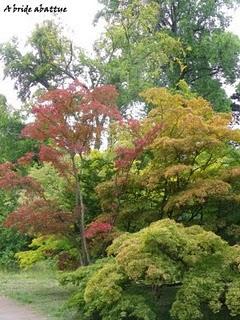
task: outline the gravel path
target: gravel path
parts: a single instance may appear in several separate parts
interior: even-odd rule
[[[21,305],[14,301],[10,299],[4,297],[0,297],[0,320],[47,320],[47,319],[33,311],[30,307]]]

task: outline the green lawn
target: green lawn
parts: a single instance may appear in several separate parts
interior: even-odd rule
[[[58,319],[65,320],[80,320],[72,313],[63,308],[64,304],[73,291],[73,288],[62,287],[58,282],[56,272],[43,268],[42,270],[38,270],[15,272],[0,271],[0,295],[12,298],[24,304],[31,305],[32,308],[42,314],[48,317],[49,320],[54,320]]]

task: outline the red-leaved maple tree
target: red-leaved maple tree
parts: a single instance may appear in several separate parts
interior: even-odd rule
[[[89,255],[86,241],[85,224],[85,207],[83,201],[81,186],[81,170],[77,164],[77,159],[82,159],[85,155],[89,153],[105,129],[103,124],[108,119],[120,121],[121,117],[115,106],[117,92],[114,86],[109,85],[103,86],[90,90],[84,85],[76,81],[66,89],[57,89],[49,91],[42,96],[32,110],[34,117],[34,121],[26,126],[22,132],[23,136],[29,138],[38,140],[40,144],[40,149],[39,156],[42,161],[49,162],[57,169],[60,174],[64,176],[71,175],[74,181],[75,197],[75,210],[71,215],[77,219],[80,232],[81,246],[81,260],[84,265],[89,264]],[[51,215],[57,221],[60,215],[62,219],[62,224],[66,226],[73,221],[68,214],[57,211],[53,206],[43,199],[28,204],[9,215],[6,224],[13,225],[21,229],[22,222],[28,222],[31,229],[31,219],[34,213],[37,218],[32,221],[40,226],[39,232],[44,232],[44,223],[46,228],[52,228],[46,225],[48,220],[47,215]],[[0,179],[0,184],[6,184],[7,177],[5,173]],[[19,165],[29,160],[30,155],[26,155],[26,157],[21,159]],[[14,175],[14,171],[8,166],[8,175]],[[16,179],[16,184],[20,184],[21,179]],[[55,226],[58,233],[59,222]],[[71,160],[66,162],[66,158]],[[22,181],[23,184],[28,181]]]

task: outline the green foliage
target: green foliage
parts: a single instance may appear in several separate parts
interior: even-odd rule
[[[67,180],[62,176],[59,173],[51,164],[45,162],[41,167],[34,167],[30,168],[29,172],[29,176],[33,178],[38,182],[39,182],[42,187],[44,191],[44,197],[48,200],[52,201],[57,204],[58,207],[63,210],[69,211],[73,210],[74,205],[73,182],[71,179]],[[20,202],[24,200],[25,195],[23,192]]]
[[[40,236],[42,237],[35,238],[29,246],[33,250],[23,251],[17,252],[15,256],[18,260],[20,268],[25,269],[31,268],[34,264],[38,262],[43,260],[50,259],[58,260],[59,254],[60,256],[62,252],[66,252],[70,255],[76,260],[78,258],[78,254],[76,249],[74,249],[70,242],[66,239],[53,236]]]
[[[89,156],[81,160],[79,164],[81,166],[82,174],[82,179],[81,184],[83,191],[83,197],[88,211],[87,222],[90,222],[100,214],[102,213],[99,198],[97,194],[95,189],[99,184],[112,178],[114,174],[114,167],[113,156],[110,151],[102,152],[95,150],[93,150],[89,155]]]
[[[45,259],[44,255],[43,254],[40,250],[30,250],[28,251],[21,251],[17,253],[15,255],[18,260],[19,265],[21,269],[26,269],[30,267],[37,262],[38,262]]]
[[[102,10],[98,13],[97,18],[103,17],[107,24],[107,31],[105,35],[105,40],[100,48],[108,58],[107,65],[112,72],[113,76],[110,81],[117,84],[122,80],[130,102],[134,97],[133,92],[139,93],[141,89],[151,86],[166,86],[174,88],[178,85],[179,80],[184,80],[190,85],[192,89],[212,103],[216,111],[229,111],[231,102],[223,87],[224,83],[232,84],[239,78],[239,62],[240,42],[238,36],[226,31],[231,19],[228,15],[226,9],[231,9],[240,5],[238,0],[213,1],[177,0],[172,1],[166,0],[161,1],[157,0],[142,1],[134,0],[121,1],[117,0],[98,0],[103,6]],[[162,54],[170,58],[170,63],[167,63]],[[177,50],[173,51],[174,41]],[[123,94],[126,103],[127,94]],[[120,92],[124,91],[119,84]],[[149,41],[144,42],[145,36]],[[138,54],[139,60],[134,57]],[[117,58],[114,56],[115,50]]]
[[[240,285],[238,279],[234,280],[229,286],[229,288],[226,297],[226,304],[230,306],[231,314],[232,316],[236,316],[239,315],[240,311],[239,300],[240,296],[239,293]]]
[[[10,108],[7,103],[5,96],[0,96],[0,132],[1,146],[0,163],[7,161],[15,161],[22,156],[27,152],[34,150],[36,146],[31,140],[21,137],[21,131],[23,128],[23,120],[18,112],[11,112]]]
[[[106,259],[98,260],[93,264],[92,264],[83,268],[80,268],[73,272],[63,274],[59,279],[60,283],[63,285],[73,285],[78,287],[79,289],[69,300],[67,304],[67,307],[72,308],[76,308],[80,312],[82,317],[84,317],[84,313],[88,311],[85,305],[84,295],[85,289],[89,279],[90,279],[92,275],[104,266],[105,262],[109,260],[109,259],[104,258]]]
[[[174,65],[180,66],[180,59],[184,54],[180,41],[172,37],[166,32],[156,30],[156,26],[158,18],[158,11],[159,7],[156,3],[152,3],[144,5],[141,0],[135,0],[126,5],[120,5],[118,6],[116,15],[112,16],[107,25],[106,30],[101,38],[97,41],[95,46],[98,59],[102,65],[100,71],[103,75],[105,81],[116,85],[120,94],[118,104],[124,112],[128,106],[139,100],[139,92],[155,85],[160,85],[164,78],[164,70],[168,69],[172,69]]]
[[[20,234],[16,230],[4,228],[5,227],[0,227],[0,269],[9,269],[16,268],[17,266],[17,262],[15,256],[16,253],[22,250],[26,249],[29,242],[29,238],[25,235]]]
[[[18,96],[24,101],[30,97],[32,87],[39,88],[49,89],[65,83],[66,79],[75,79],[81,71],[79,68],[75,58],[76,54],[71,41],[64,36],[61,27],[52,21],[45,21],[41,25],[37,25],[28,40],[27,44],[29,48],[27,52],[22,52],[19,48],[18,40],[16,38],[9,42],[1,44],[0,53],[5,65],[4,72],[5,76],[9,77],[15,81],[15,87],[18,92]]]
[[[232,247],[212,232],[208,232],[198,226],[186,227],[171,220],[162,220],[156,222],[136,233],[123,235],[116,239],[108,250],[110,258],[101,260],[90,266],[81,268],[70,274],[65,274],[61,280],[63,284],[71,283],[78,287],[78,291],[70,301],[70,306],[79,308],[82,319],[140,319],[149,320],[158,319],[161,315],[161,296],[159,297],[159,289],[163,290],[174,285],[178,290],[175,301],[172,306],[171,311],[172,318],[180,320],[202,319],[202,304],[207,305],[213,313],[218,313],[225,303],[232,315],[240,315],[239,300],[233,296],[240,284],[239,265],[239,247]]]

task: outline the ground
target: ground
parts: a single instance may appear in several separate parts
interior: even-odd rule
[[[72,293],[75,288],[66,288],[59,285],[58,278],[59,274],[53,271],[41,269],[39,270],[35,270],[24,272],[8,272],[0,271],[0,320],[48,320],[72,320],[76,319],[73,313],[65,308],[64,305]],[[9,312],[16,312],[16,311],[20,314],[16,317]],[[25,317],[21,318],[19,317],[25,313]],[[2,310],[5,310],[4,317]]]
[[[0,297],[0,311],[1,309],[0,316],[0,320],[15,320],[13,319],[22,320],[47,320],[47,318],[42,315],[38,314],[32,310],[32,309],[27,306],[23,306],[10,299],[8,299],[4,297]]]

